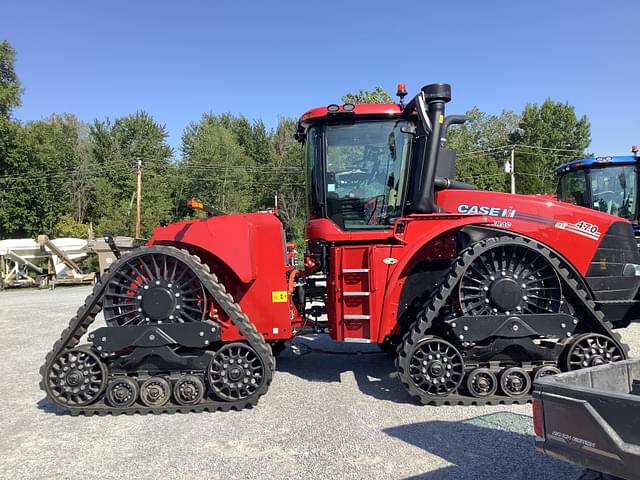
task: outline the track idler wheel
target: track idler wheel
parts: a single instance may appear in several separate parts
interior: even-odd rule
[[[481,398],[494,395],[498,387],[498,381],[496,375],[487,368],[477,368],[470,372],[467,377],[466,383],[467,391],[474,397]]]
[[[215,355],[209,367],[208,378],[210,387],[217,397],[225,401],[234,401],[247,399],[266,388],[266,382],[265,367],[253,348],[246,343],[234,342],[223,346]]]
[[[626,359],[626,355],[618,343],[609,337],[604,335],[593,333],[585,333],[574,338],[572,342],[566,347],[566,352],[564,355],[564,368],[569,371],[601,365]]]
[[[515,398],[521,397],[527,395],[531,387],[531,379],[528,373],[523,369],[519,367],[510,367],[503,371],[500,377],[500,385],[504,394],[510,397]]]
[[[534,377],[534,381],[538,379],[546,376],[555,375],[561,373],[560,369],[554,366],[548,365],[540,367],[536,371]]]
[[[88,348],[81,347],[63,351],[51,364],[46,374],[46,389],[51,398],[61,405],[69,407],[82,407],[90,404],[100,397],[106,385],[106,368],[97,355]]]
[[[140,399],[145,406],[152,407],[160,407],[166,404],[171,396],[171,387],[168,381],[161,377],[151,377],[142,384],[140,388]]]
[[[128,377],[124,377],[120,378],[116,378],[110,382],[107,388],[105,397],[108,404],[116,408],[129,408],[135,403],[138,397],[139,391],[138,383],[134,380]]]
[[[174,397],[177,403],[181,405],[195,405],[203,398],[205,390],[204,382],[198,377],[191,375],[186,375],[175,382],[173,390]]]
[[[399,364],[403,381],[407,384],[410,394],[419,396],[422,402],[429,402],[430,398],[446,396],[456,391],[462,382],[464,374],[464,362],[460,353],[452,344],[438,337],[432,336],[426,336],[410,348],[406,357],[401,357]]]

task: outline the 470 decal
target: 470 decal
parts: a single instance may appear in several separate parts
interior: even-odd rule
[[[466,214],[480,214],[492,216],[501,217],[514,218],[516,214],[516,209],[509,207],[505,208],[499,207],[484,206],[472,205],[460,204],[458,207],[458,212]]]
[[[600,238],[601,234],[598,226],[584,221],[580,221],[574,224],[563,222],[557,222],[554,227],[561,229],[568,230],[594,240],[598,240]]]

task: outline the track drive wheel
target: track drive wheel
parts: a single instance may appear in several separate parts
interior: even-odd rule
[[[208,315],[208,301],[203,284],[190,264],[183,258],[184,254],[174,248],[165,246],[152,246],[142,248],[115,264],[107,280],[104,298],[104,315],[106,323],[110,326],[140,325],[146,323],[181,323],[203,321]]]
[[[464,362],[460,353],[452,344],[438,337],[432,336],[426,336],[413,344],[406,341],[400,351],[397,363],[400,378],[410,394],[425,404],[456,392],[461,383],[464,375]]]

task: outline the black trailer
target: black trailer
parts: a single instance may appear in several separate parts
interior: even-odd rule
[[[552,376],[540,377],[534,384],[533,399],[534,424],[536,448],[551,456],[594,470],[583,478],[607,478],[593,473],[599,472],[628,480],[640,480],[640,359],[633,359]]]

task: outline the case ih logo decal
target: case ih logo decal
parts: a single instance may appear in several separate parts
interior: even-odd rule
[[[480,214],[492,216],[501,217],[514,218],[516,214],[516,210],[511,207],[506,208],[486,206],[470,205],[462,204],[458,206],[458,212],[465,214]]]
[[[584,221],[580,221],[575,224],[560,222],[555,223],[555,227],[560,229],[567,230],[594,240],[600,240],[600,234],[598,226]]]

